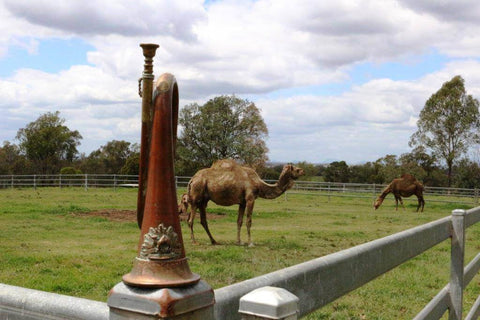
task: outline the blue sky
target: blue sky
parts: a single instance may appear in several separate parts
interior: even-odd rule
[[[332,95],[338,95],[351,90],[352,86],[357,86],[368,82],[374,79],[389,79],[397,81],[417,79],[443,68],[450,59],[446,56],[434,51],[428,53],[400,61],[383,62],[379,63],[364,62],[354,65],[347,71],[348,79],[343,81],[334,82],[316,86],[315,85],[289,88],[276,90],[266,94],[268,96],[272,98],[286,97],[296,95],[303,95],[308,94],[329,96]]]
[[[8,52],[2,59],[0,66],[0,77],[5,78],[12,77],[16,70],[23,68],[37,69],[50,73],[56,73],[62,70],[66,70],[75,65],[81,65],[88,64],[87,57],[87,52],[95,50],[95,48],[79,38],[63,39],[53,38],[37,40],[38,46],[35,52],[29,52],[26,48],[19,46],[12,46],[8,48]]]
[[[353,83],[364,83],[373,79],[386,78],[397,81],[417,79],[443,68],[450,59],[446,56],[439,53],[432,49],[431,52],[397,61],[390,61],[381,63],[365,62],[353,67],[352,71],[350,73]]]
[[[319,2],[299,1],[294,4],[286,0],[228,1],[145,1],[85,2],[76,0],[58,2],[15,0],[0,0],[0,109],[4,119],[0,125],[0,140],[14,142],[16,132],[43,113],[58,111],[71,129],[80,131],[83,137],[80,151],[87,154],[115,138],[138,143],[140,132],[140,100],[137,94],[137,81],[143,69],[143,58],[139,44],[147,41],[160,44],[154,63],[155,75],[170,71],[176,76],[180,90],[180,107],[192,102],[203,103],[217,95],[234,94],[254,102],[260,109],[269,130],[268,146],[270,160],[284,162],[307,161],[317,163],[344,160],[351,164],[374,161],[388,154],[400,155],[410,151],[408,140],[415,131],[419,113],[428,97],[454,76],[460,74],[465,80],[467,92],[478,99],[480,95],[480,25],[475,17],[480,16],[480,5],[473,2],[467,6],[453,1],[438,2],[405,0],[401,1],[387,0]]]

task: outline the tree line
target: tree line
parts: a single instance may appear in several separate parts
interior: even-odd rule
[[[400,155],[387,155],[373,162],[349,166],[345,161],[337,161],[327,164],[316,164],[303,162],[295,163],[306,171],[304,179],[321,181],[384,184],[405,173],[412,174],[429,186],[451,186],[463,188],[480,187],[480,168],[478,163],[466,157],[470,146],[480,143],[480,130],[479,102],[466,92],[463,77],[455,76],[428,99],[420,114],[417,124],[418,130],[412,134],[409,144],[413,151]],[[194,103],[181,108],[178,120],[180,127],[176,151],[175,171],[177,175],[191,176],[198,170],[209,166],[217,159],[231,158],[256,169],[263,179],[277,179],[283,166],[268,164],[268,149],[264,140],[268,137],[268,129],[256,105],[249,101],[231,95],[215,97],[202,105]],[[138,174],[139,154],[140,145],[122,140],[113,140],[88,154],[80,154],[77,149],[81,142],[82,136],[78,131],[69,129],[58,111],[44,114],[18,131],[16,137],[17,144],[5,141],[0,148],[0,174],[73,174],[77,173],[106,174]]]

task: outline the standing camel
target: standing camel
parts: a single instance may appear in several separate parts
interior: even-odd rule
[[[201,223],[210,239],[212,244],[217,244],[209,230],[206,215],[206,209],[208,201],[211,200],[218,205],[227,206],[238,204],[239,206],[237,222],[237,243],[241,245],[240,234],[240,230],[243,222],[244,212],[248,213],[246,222],[248,238],[248,244],[252,246],[250,230],[252,222],[252,215],[255,199],[259,197],[267,199],[273,199],[278,197],[294,185],[294,181],[304,174],[304,170],[289,164],[284,166],[278,181],[274,184],[268,184],[262,180],[252,168],[241,166],[234,161],[229,159],[216,161],[210,168],[200,170],[192,177],[188,185],[188,203],[191,207],[188,222],[191,232],[191,238],[194,243],[195,241],[193,230],[193,224],[197,208],[199,208]]]
[[[413,176],[409,174],[405,174],[398,178],[393,180],[382,192],[375,202],[374,205],[375,211],[380,206],[385,198],[389,193],[393,193],[395,198],[396,206],[396,210],[398,210],[398,200],[401,204],[404,209],[405,209],[403,202],[402,197],[409,197],[413,195],[417,196],[418,200],[417,213],[421,206],[421,212],[423,212],[424,207],[425,203],[423,195],[424,186]]]

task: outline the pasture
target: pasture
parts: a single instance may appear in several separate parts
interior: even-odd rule
[[[97,300],[105,301],[109,290],[131,269],[139,238],[139,231],[132,211],[136,208],[136,189],[118,189],[102,188],[85,190],[81,188],[40,188],[34,189],[0,189],[0,282],[30,288]],[[190,267],[213,287],[217,288],[338,251],[447,216],[456,208],[468,209],[468,206],[426,201],[425,212],[416,214],[416,199],[405,200],[406,208],[395,212],[393,196],[388,196],[378,211],[372,211],[372,199],[323,197],[301,194],[288,194],[288,200],[283,196],[273,200],[258,199],[255,204],[251,237],[256,247],[236,246],[236,219],[237,207],[219,207],[210,202],[206,212],[211,213],[209,223],[211,232],[220,245],[212,246],[197,217],[194,230],[198,244],[191,244],[187,222],[182,221],[183,237]],[[449,280],[450,243],[445,242],[314,313],[305,319],[412,319]],[[466,254],[467,263],[480,249],[480,226],[474,226],[467,231]],[[475,276],[473,284],[466,288],[465,304],[468,308],[480,293],[479,276]],[[242,229],[242,240],[246,241],[245,225]]]

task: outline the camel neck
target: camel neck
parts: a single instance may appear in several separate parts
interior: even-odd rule
[[[389,184],[382,192],[380,196],[378,197],[382,199],[383,199],[391,192],[391,188]]]
[[[261,198],[272,199],[276,198],[283,194],[286,191],[293,186],[294,182],[294,180],[290,178],[284,173],[283,173],[275,184],[268,184],[264,182],[263,183],[260,187],[259,190],[259,195]]]

